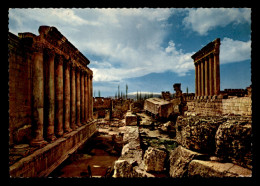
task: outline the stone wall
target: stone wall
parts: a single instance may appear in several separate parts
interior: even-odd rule
[[[216,156],[222,161],[229,162],[248,168],[252,168],[252,161],[251,150],[252,136],[251,138],[252,130],[252,126],[251,117],[235,116],[216,117],[202,116],[179,116],[176,122],[176,139],[179,144],[184,147],[191,150]]]
[[[252,114],[252,101],[251,97],[230,97],[227,99],[207,99],[187,101],[188,110],[185,114],[189,114],[205,116],[211,116],[232,115],[240,115],[251,116]]]

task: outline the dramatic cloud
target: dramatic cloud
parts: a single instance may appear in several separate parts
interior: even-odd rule
[[[219,8],[199,8],[197,9],[187,9],[188,13],[187,17],[184,18],[183,23],[186,27],[186,28],[190,28],[201,35],[205,35],[209,32],[208,31],[213,29],[218,26],[224,27],[225,26],[231,23],[239,24],[240,23],[244,23],[246,22],[251,23],[251,10],[247,8],[241,9]]]
[[[228,38],[224,38],[222,42],[221,40],[220,56],[220,60],[222,64],[234,62],[238,62],[250,59],[251,57],[251,40],[246,42],[235,40]]]
[[[183,15],[187,15],[182,22],[186,28],[190,28],[203,36],[210,30],[218,26],[224,26],[230,23],[237,23],[250,22],[250,9],[156,9],[149,9],[144,9],[10,9],[9,13],[10,23],[9,27],[10,31],[16,34],[19,32],[31,32],[38,35],[37,29],[41,25],[45,25],[54,26],[72,42],[91,62],[90,67],[93,70],[95,82],[110,81],[119,81],[125,78],[129,78],[143,76],[147,74],[155,72],[159,73],[167,71],[171,71],[176,73],[180,76],[185,76],[189,71],[194,69],[193,62],[191,56],[195,51],[184,53],[182,49],[177,49],[176,45],[181,46],[172,39],[165,40],[172,32],[169,18],[178,12],[182,11]],[[220,55],[221,63],[227,63],[244,60],[250,58],[251,42],[236,41],[225,37],[222,42]]]

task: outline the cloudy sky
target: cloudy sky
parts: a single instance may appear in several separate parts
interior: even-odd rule
[[[54,26],[77,48],[91,61],[89,67],[93,70],[94,76],[93,88],[97,97],[97,91],[101,91],[101,96],[114,96],[119,84],[121,90],[125,91],[126,84],[128,84],[128,92],[154,92],[169,91],[173,93],[172,85],[175,83],[181,83],[183,92],[188,88],[189,92],[194,92],[195,80],[193,59],[192,61],[191,56],[208,43],[217,38],[221,38],[220,55],[220,72],[221,90],[228,88],[245,88],[251,84],[251,9],[245,8],[238,9],[236,8],[201,8],[195,9],[187,8],[183,9],[177,8],[149,9],[151,8],[139,9],[34,9],[9,9],[9,31],[15,34],[22,32],[31,32],[38,35],[38,29],[40,25]]]

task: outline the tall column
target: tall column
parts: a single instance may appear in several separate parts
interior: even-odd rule
[[[197,76],[198,74],[197,88],[198,92],[198,96],[201,96],[201,65],[200,61],[195,62],[197,63],[197,67],[198,71]]]
[[[56,55],[55,60],[56,67],[55,70],[55,119],[56,131],[56,135],[60,137],[61,136],[63,135],[63,57],[60,55]]]
[[[88,120],[88,107],[89,103],[88,105],[89,100],[88,93],[88,79],[87,72],[85,72],[84,75],[84,97],[85,99],[84,104],[85,102],[84,107],[85,105],[84,111],[85,113],[84,114],[85,122],[89,121]]]
[[[82,124],[85,120],[84,119],[84,113],[85,115],[84,108],[85,110],[84,103],[85,102],[84,95],[84,71],[82,68],[80,73],[81,81],[81,91],[80,95],[81,107],[81,122]]]
[[[92,122],[93,119],[93,87],[92,80],[93,76],[91,74],[90,77],[90,112],[89,110],[90,114],[90,118]]]
[[[213,66],[213,57],[210,53],[209,58],[209,95],[212,96],[214,95],[214,82],[213,69],[214,71]]]
[[[218,95],[220,91],[220,76],[219,61],[219,52],[214,52],[214,95]]]
[[[33,54],[32,65],[32,117],[32,138],[31,142],[30,142],[32,146],[40,146],[47,143],[44,141],[43,134],[43,128],[44,124],[43,121],[44,115],[43,111],[44,107],[44,79],[43,75],[44,75],[43,59],[43,55],[42,46],[40,45],[35,45],[35,50]]]
[[[205,68],[204,66],[205,72],[205,95],[208,96],[209,96],[209,62],[207,57],[205,57]]]
[[[195,96],[198,96],[198,81],[197,83],[198,79],[198,66],[196,62],[195,64]]]
[[[65,60],[64,67],[64,131],[65,133],[70,132],[73,130],[70,127],[70,62],[67,60]]]
[[[70,115],[71,113],[70,118],[71,127],[74,131],[77,127],[76,126],[76,86],[75,69],[75,65],[72,64],[71,67],[71,95],[70,95],[71,97],[70,102],[71,100],[70,106],[71,104],[71,110]]]
[[[76,69],[76,124],[77,126],[81,126],[80,119],[80,70],[78,66]]]
[[[47,135],[46,136],[48,141],[52,141],[56,139],[54,132],[54,128],[55,112],[55,90],[54,81],[55,77],[54,68],[54,63],[55,53],[53,50],[47,49],[46,48],[45,53],[46,58],[45,65],[46,76],[45,91],[45,98],[46,98],[45,102],[45,106],[47,131],[46,130]]]
[[[201,96],[204,96],[205,94],[205,86],[204,81],[205,83],[204,79],[205,81],[204,76],[204,71],[205,73],[204,68],[204,61],[202,58],[201,63]]]

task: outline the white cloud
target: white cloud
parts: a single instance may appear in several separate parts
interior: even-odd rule
[[[247,60],[251,58],[251,40],[247,41],[247,42],[236,40],[235,40],[228,38],[224,38],[220,46],[220,60],[221,64],[236,62]]]
[[[190,28],[201,35],[206,35],[208,31],[213,29],[218,26],[224,27],[225,26],[231,23],[235,23],[235,24],[248,22],[249,24],[251,21],[251,9],[247,8],[238,9],[236,8],[199,8],[197,9],[187,9],[188,13],[187,17],[184,18],[183,23],[184,24],[186,28],[190,29]]]
[[[145,9],[11,9],[9,13],[10,21],[9,30],[16,34],[19,32],[31,32],[38,35],[37,29],[41,25],[45,25],[54,26],[91,61],[90,66],[94,74],[94,81],[119,81],[124,78],[128,78],[142,76],[154,72],[160,73],[169,70],[177,73],[183,77],[189,70],[195,69],[191,56],[196,52],[183,53],[181,49],[177,49],[175,41],[169,41],[167,46],[162,47],[163,41],[169,32],[167,19],[175,13],[176,9]],[[217,26],[233,22],[239,23],[240,22],[250,21],[250,15],[248,9],[212,9],[191,9],[185,19],[184,23],[192,28],[199,33],[204,34],[209,30]],[[249,43],[225,38],[222,43],[220,56],[223,63],[231,62],[248,58]],[[216,18],[215,22],[211,19]],[[93,59],[89,58],[94,55]]]

